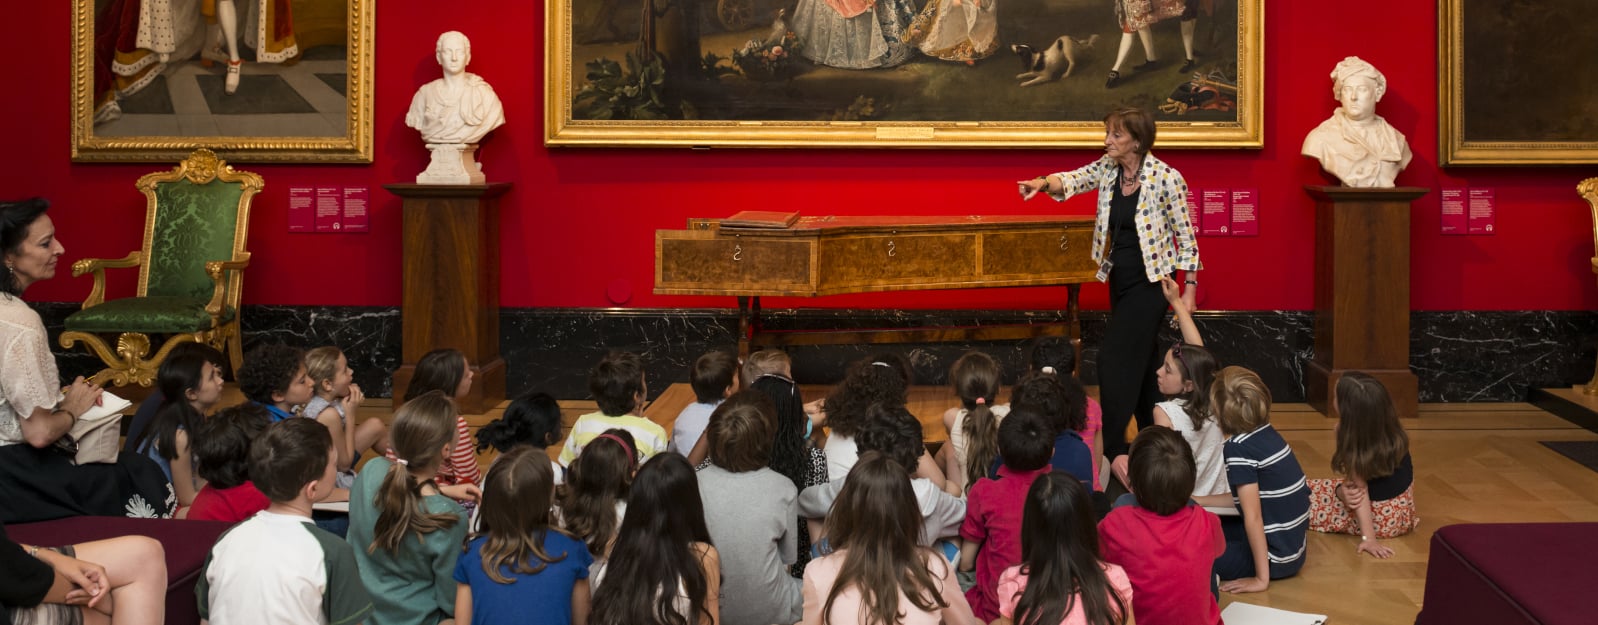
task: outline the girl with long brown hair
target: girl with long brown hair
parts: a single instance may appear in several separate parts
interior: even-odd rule
[[[558,519],[564,530],[585,543],[596,562],[604,561],[625,515],[631,484],[638,466],[633,437],[626,429],[614,428],[601,434],[588,444],[570,467],[566,482],[558,492]]]
[[[1340,417],[1336,432],[1336,446],[1331,461],[1332,469],[1345,478],[1309,480],[1311,495],[1310,529],[1321,532],[1354,534],[1362,538],[1356,551],[1384,559],[1392,556],[1394,550],[1379,543],[1379,538],[1392,538],[1408,533],[1418,526],[1413,495],[1413,469],[1407,434],[1399,420],[1391,397],[1378,379],[1362,372],[1350,372],[1342,376],[1337,383],[1334,400]]]
[[[804,573],[802,625],[932,625],[941,622],[951,625],[978,624],[959,586],[952,566],[940,554],[917,545],[922,529],[922,516],[905,467],[882,453],[865,451],[849,474],[828,518],[828,538],[836,551],[811,562]]]
[[[375,604],[371,622],[380,625],[395,623],[421,623],[430,625],[453,617],[456,597],[453,573],[468,527],[465,509],[440,491],[434,480],[455,446],[457,410],[453,401],[441,392],[433,391],[408,400],[396,414],[391,432],[394,459],[374,458],[364,465],[351,489],[349,541],[354,547],[361,577]]]
[[[521,620],[531,613],[551,623],[586,624],[591,596],[587,579],[592,558],[585,544],[551,525],[550,506],[553,494],[553,470],[545,451],[529,444],[512,448],[492,465],[485,480],[483,502],[479,509],[481,526],[466,546],[455,567],[457,623],[503,623]]]

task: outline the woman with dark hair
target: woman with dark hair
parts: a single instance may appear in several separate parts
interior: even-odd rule
[[[4,273],[0,277],[0,523],[18,523],[84,515],[165,517],[170,514],[172,491],[163,472],[145,456],[121,453],[115,463],[75,464],[76,443],[69,434],[78,419],[100,400],[101,387],[78,376],[63,394],[57,367],[39,314],[22,301],[21,294],[34,283],[54,277],[63,250],[44,199],[36,198],[20,202],[0,203],[0,248],[4,261]]]
[[[407,402],[428,392],[439,391],[459,405],[459,400],[469,393],[474,375],[465,355],[457,349],[438,349],[427,353],[418,361],[402,400]],[[436,479],[441,486],[470,485],[467,501],[473,501],[481,494],[477,485],[482,478],[468,424],[463,417],[458,416],[456,422],[456,439],[451,455],[440,470]]]
[[[1187,310],[1194,311],[1201,260],[1187,207],[1187,185],[1178,171],[1149,153],[1156,136],[1156,123],[1148,110],[1121,107],[1105,117],[1105,155],[1081,168],[1018,182],[1021,194],[1027,200],[1043,191],[1058,201],[1095,190],[1098,196],[1092,258],[1100,267],[1098,279],[1109,283],[1110,317],[1099,352],[1099,380],[1103,413],[1103,454],[1111,459],[1115,476],[1126,484],[1127,423],[1135,417],[1140,427],[1151,425],[1154,405],[1161,400],[1154,371],[1163,363],[1157,339],[1168,306],[1159,281],[1183,270],[1186,289],[1180,296]]]
[[[596,625],[714,625],[719,622],[720,557],[709,536],[695,472],[684,457],[674,453],[658,453],[639,469],[632,485],[628,511],[609,558],[590,582],[595,589],[590,622]]]

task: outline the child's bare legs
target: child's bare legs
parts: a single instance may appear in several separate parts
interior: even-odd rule
[[[101,565],[105,568],[111,593],[94,608],[84,608],[85,623],[111,623],[115,625],[157,625],[163,622],[167,581],[164,552],[160,543],[148,537],[130,536],[75,545],[76,559]]]
[[[369,448],[377,456],[382,456],[391,448],[391,444],[386,425],[378,418],[370,418],[358,425],[354,435],[354,444],[353,449],[358,453],[362,453]],[[359,462],[358,455],[355,462]]]

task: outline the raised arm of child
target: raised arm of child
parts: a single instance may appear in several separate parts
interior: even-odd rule
[[[1192,312],[1182,295],[1180,287],[1171,277],[1161,277],[1161,283],[1162,291],[1168,303],[1171,307],[1181,331],[1183,342],[1192,345],[1203,346],[1204,342],[1191,316]]]
[[[1256,573],[1256,577],[1224,581],[1219,585],[1219,590],[1230,593],[1242,593],[1261,592],[1267,590],[1270,582],[1269,555],[1268,546],[1264,530],[1262,510],[1258,483],[1237,485],[1236,492]]]
[[[1357,547],[1357,553],[1368,553],[1380,559],[1390,558],[1394,553],[1392,549],[1381,544],[1378,540],[1375,532],[1372,506],[1368,496],[1368,485],[1363,479],[1355,475],[1351,475],[1337,488],[1337,495],[1349,509],[1354,513],[1362,540]]]

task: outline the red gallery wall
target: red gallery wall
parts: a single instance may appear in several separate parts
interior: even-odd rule
[[[1076,166],[1098,156],[1094,151],[950,150],[893,151],[548,149],[542,146],[543,7],[535,2],[379,0],[376,20],[375,161],[367,166],[248,165],[268,181],[253,210],[246,304],[396,306],[401,299],[399,202],[380,185],[411,180],[425,165],[426,154],[416,133],[403,125],[403,114],[415,87],[439,75],[431,50],[438,33],[457,28],[472,37],[474,58],[470,70],[488,78],[505,104],[509,123],[490,137],[479,154],[490,179],[516,184],[504,200],[502,305],[514,307],[726,307],[727,299],[652,295],[653,230],[682,227],[686,217],[715,217],[754,207],[819,214],[1091,213],[1092,198],[1076,198],[1061,208],[1046,201],[1018,202],[1012,180]],[[1333,110],[1328,72],[1345,55],[1359,55],[1386,72],[1390,87],[1377,111],[1409,136],[1416,158],[1397,183],[1433,189],[1415,205],[1412,234],[1413,308],[1423,310],[1588,309],[1598,307],[1590,265],[1592,224],[1573,187],[1598,168],[1440,169],[1437,161],[1436,3],[1350,0],[1329,11],[1320,3],[1266,2],[1265,149],[1242,151],[1159,151],[1195,188],[1258,187],[1261,235],[1251,238],[1200,238],[1206,272],[1203,307],[1220,310],[1303,309],[1312,308],[1313,208],[1301,185],[1325,183],[1315,163],[1297,154],[1303,135]],[[48,196],[70,261],[82,257],[119,257],[139,245],[144,203],[131,184],[155,165],[72,164],[69,159],[69,1],[15,3],[5,57],[27,61],[10,65],[4,121],[9,154],[0,172],[0,196]],[[371,186],[371,232],[364,234],[288,234],[286,211],[288,186]],[[807,305],[891,308],[1046,308],[1060,305],[1061,289],[1005,289],[767,301],[767,307]],[[1445,186],[1494,187],[1498,204],[1495,235],[1441,237],[1438,188]],[[63,274],[29,291],[34,301],[74,301],[88,293],[88,278],[73,279]],[[1089,287],[1087,306],[1104,306],[1103,288]],[[606,298],[612,284],[631,294],[623,303]],[[1097,88],[1098,76],[1070,78],[1084,88]],[[131,274],[111,294],[132,292]]]

